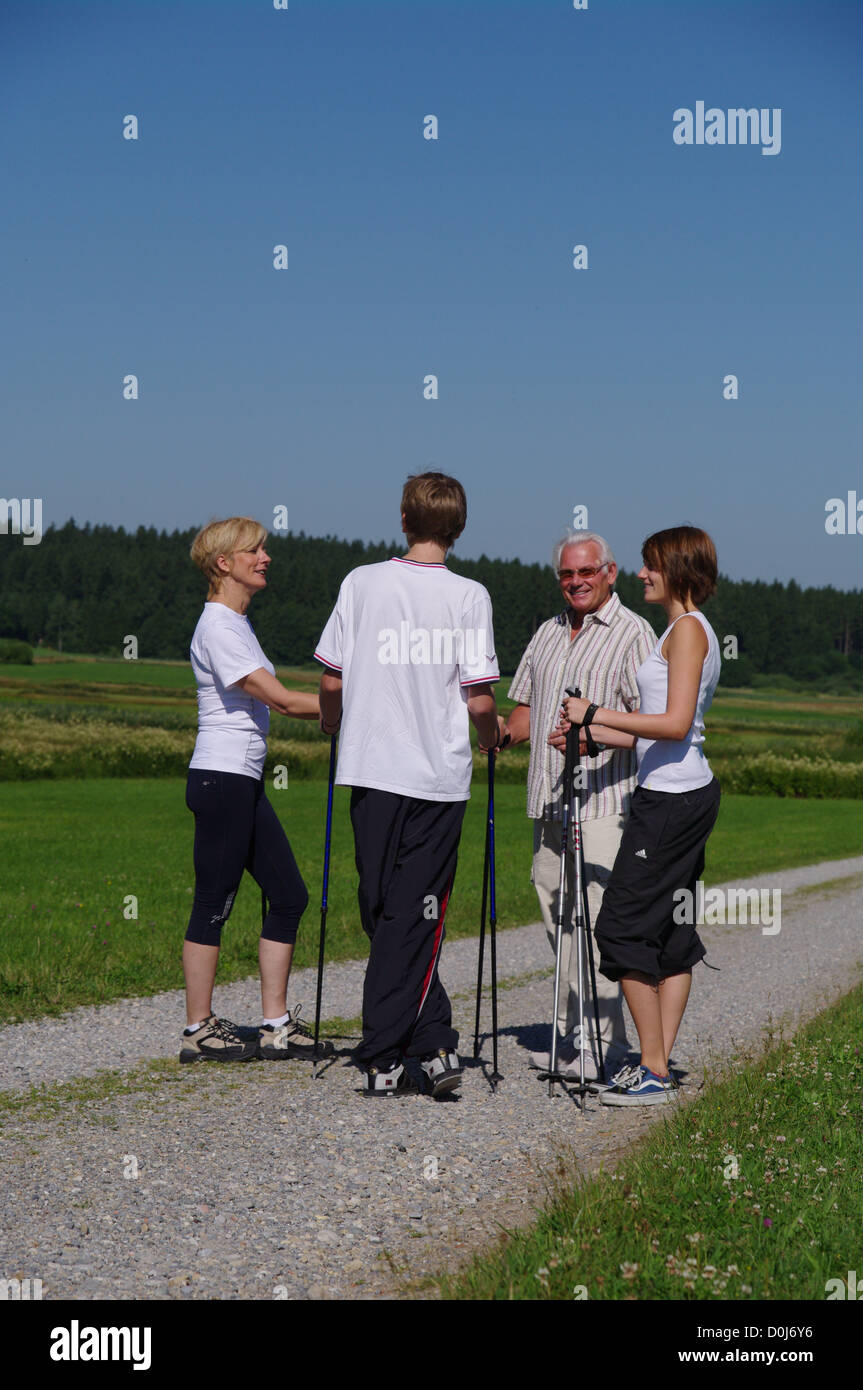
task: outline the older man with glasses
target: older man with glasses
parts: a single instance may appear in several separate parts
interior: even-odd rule
[[[565,738],[559,712],[567,689],[577,687],[592,704],[633,712],[640,703],[635,673],[656,645],[653,630],[643,618],[624,607],[613,591],[618,569],[607,541],[594,533],[573,532],[556,544],[552,560],[567,609],[540,625],[524,652],[508,694],[517,704],[506,725],[510,746],[531,739],[526,812],[534,823],[533,881],[551,946],[555,949],[561,846],[561,799]],[[636,765],[634,750],[615,746],[615,733],[593,724],[591,732],[601,748],[598,756],[583,763],[586,773],[581,812],[587,898],[591,924],[595,923],[618,848],[635,781]],[[570,924],[562,943],[558,1062],[561,1073],[579,1074],[580,1029],[576,950],[572,948],[574,910],[571,855],[567,867],[567,900],[563,922]],[[606,1080],[624,1063],[628,1049],[620,986],[598,973],[598,955],[594,952],[600,1023],[607,1077],[599,1075],[593,1015],[587,1008],[586,1074],[589,1079]],[[531,1054],[531,1063],[542,1070],[549,1065],[549,1052]]]

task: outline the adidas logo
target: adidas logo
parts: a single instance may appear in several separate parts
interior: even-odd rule
[[[641,849],[636,852],[636,857],[641,857],[639,858],[647,859],[647,854],[645,849]]]

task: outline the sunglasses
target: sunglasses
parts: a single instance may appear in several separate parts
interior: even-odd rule
[[[609,562],[605,562],[598,567],[590,566],[586,566],[574,571],[572,570],[563,570],[558,573],[558,580],[563,583],[568,583],[575,577],[582,579],[590,579],[596,576],[602,569],[606,568]]]

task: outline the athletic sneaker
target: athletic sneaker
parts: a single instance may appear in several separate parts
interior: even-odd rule
[[[461,1083],[463,1073],[456,1052],[442,1049],[421,1059],[421,1066],[426,1078],[427,1093],[434,1097],[442,1095],[458,1087]]]
[[[222,1062],[239,1062],[252,1060],[256,1056],[258,1043],[255,1035],[244,1037],[240,1029],[228,1020],[212,1015],[193,1033],[189,1034],[184,1031],[181,1036],[180,1063],[211,1060]]]
[[[334,1056],[334,1045],[328,1040],[319,1039],[316,1052],[313,1032],[300,1018],[302,1005],[296,1005],[282,1025],[263,1024],[260,1028],[258,1035],[259,1054],[261,1058],[272,1060],[282,1060],[293,1058],[311,1060]]]
[[[410,1094],[417,1094],[418,1088],[401,1063],[395,1063],[391,1068],[370,1067],[365,1071],[363,1094],[366,1098],[392,1097]]]
[[[625,1088],[633,1080],[638,1069],[635,1065],[625,1063],[612,1077],[609,1082],[596,1082],[592,1088],[594,1092],[601,1092],[617,1088]]]
[[[621,1106],[667,1103],[673,1099],[677,1091],[669,1077],[662,1078],[650,1070],[642,1066],[636,1066],[630,1076],[624,1076],[618,1084],[600,1094],[601,1104]]]

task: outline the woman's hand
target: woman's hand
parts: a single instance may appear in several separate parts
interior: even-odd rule
[[[569,697],[562,703],[562,710],[564,717],[572,723],[578,724],[582,724],[585,714],[591,703],[592,702],[584,698],[574,697]]]

